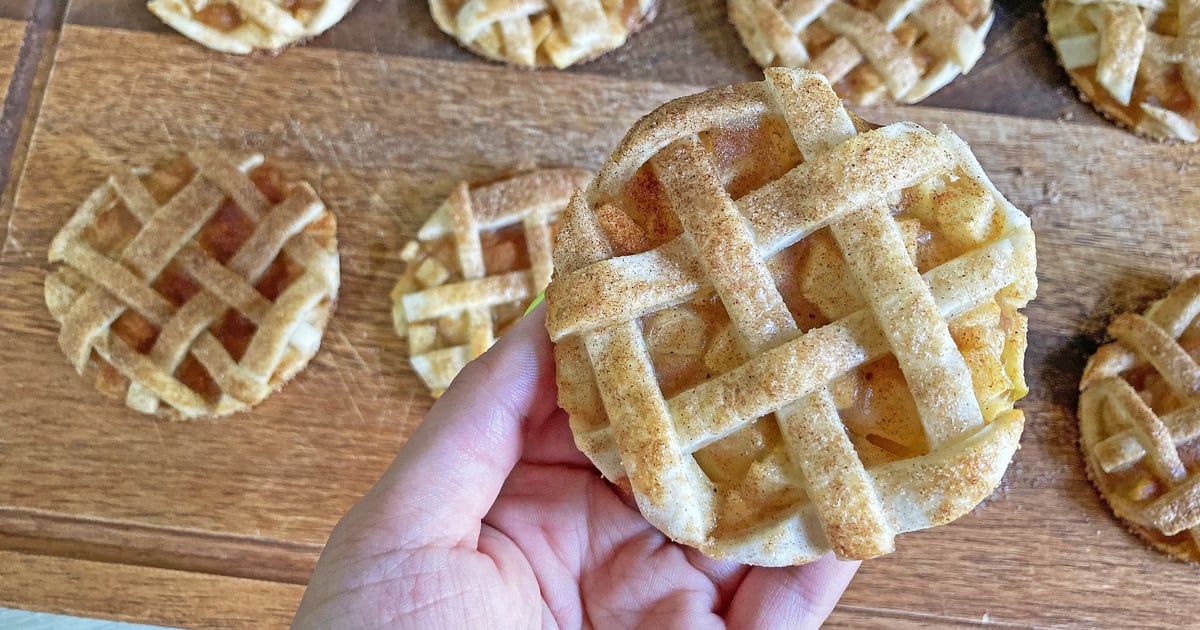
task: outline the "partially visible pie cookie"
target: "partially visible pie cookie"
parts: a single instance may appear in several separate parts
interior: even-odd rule
[[[211,49],[234,54],[247,54],[257,50],[275,51],[320,34],[337,23],[349,12],[356,0],[148,0],[147,8],[166,23],[185,36]]]
[[[1140,315],[1122,314],[1107,329],[1114,341],[1099,348],[1084,370],[1079,405],[1080,441],[1090,477],[1114,512],[1137,534],[1158,549],[1185,561],[1200,562],[1200,364],[1200,323],[1200,274],[1186,280]]]
[[[1118,0],[1046,0],[1045,7],[1049,38],[1057,51],[1060,61],[1083,98],[1091,103],[1104,115],[1139,134],[1161,140],[1178,140],[1194,142],[1200,137],[1200,111],[1195,100],[1200,93],[1200,32],[1191,27],[1200,25],[1200,13],[1188,9],[1189,5],[1172,0],[1141,2]]]
[[[553,66],[561,69],[599,56],[624,44],[628,36],[653,19],[658,0],[429,0],[432,17],[442,31],[454,37],[461,45],[482,56],[514,65],[532,67]]]
[[[92,375],[100,392],[121,398],[134,410],[177,417],[219,416],[251,408],[299,372],[317,351],[340,285],[335,218],[307,183],[290,181],[258,155],[233,158],[200,150],[152,172],[115,175],[87,198],[50,244],[49,260],[59,265],[45,280],[45,297],[52,316],[61,324],[59,344],[76,370]]]
[[[764,82],[729,86],[667,103],[633,126],[583,195],[575,196],[564,214],[554,252],[555,278],[546,291],[547,327],[555,346],[560,405],[568,412],[577,444],[609,480],[630,487],[645,518],[672,538],[718,558],[770,566],[807,563],[832,550],[844,558],[868,558],[892,551],[897,534],[947,523],[967,513],[994,490],[1017,447],[1025,416],[1012,405],[1027,392],[1023,374],[1027,321],[1019,311],[1036,291],[1034,239],[1028,218],[999,194],[963,141],[943,127],[935,134],[909,122],[877,128],[847,113],[824,77],[805,70],[770,68]]]
[[[558,217],[573,192],[587,184],[592,173],[572,168],[528,169],[474,185],[461,182],[419,230],[416,240],[408,242],[400,253],[407,267],[392,291],[394,325],[399,335],[407,338],[413,369],[437,397],[467,362],[483,353],[524,311],[549,282],[552,270],[551,250]]]
[[[985,37],[993,21],[991,0],[917,0],[912,2],[819,0],[729,0],[729,15],[751,55],[763,67],[784,66],[810,69],[826,76],[840,97],[855,103],[868,105],[883,101],[917,103],[962,74],[969,72],[983,53]]]

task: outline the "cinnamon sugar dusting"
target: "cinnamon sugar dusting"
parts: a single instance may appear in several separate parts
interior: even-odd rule
[[[876,128],[844,112],[825,80],[801,70],[771,69],[764,83],[729,86],[667,103],[634,126],[585,193],[567,211],[555,253],[556,277],[546,291],[548,330],[558,345],[560,404],[570,413],[578,444],[612,481],[628,477],[645,517],[669,535],[716,557],[767,565],[804,563],[832,548],[844,557],[867,557],[890,552],[895,534],[949,522],[971,509],[996,487],[1017,445],[1024,417],[1011,406],[1026,392],[1021,367],[1026,327],[1018,309],[1033,297],[1033,241],[1027,218],[999,196],[962,142],[945,130],[935,134],[907,122]],[[941,415],[943,407],[958,415],[954,425]]]

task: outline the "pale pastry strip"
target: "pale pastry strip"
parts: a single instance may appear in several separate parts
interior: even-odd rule
[[[913,266],[904,246],[903,237],[885,207],[874,206],[830,227],[843,251],[860,252],[858,256],[847,256],[847,262],[877,321],[888,322],[883,331],[911,390],[930,447],[935,450],[942,442],[982,423],[983,417],[973,389],[971,374],[947,327],[927,286]]]
[[[680,139],[663,150],[651,163],[685,232],[693,242],[692,252],[699,260],[703,276],[713,284],[735,328],[751,353],[756,354],[780,337],[796,331],[796,326],[756,246],[748,223],[726,193],[715,167],[697,138],[693,136]]]
[[[1163,377],[1177,395],[1188,397],[1200,394],[1200,366],[1164,331],[1144,316],[1126,313],[1119,316],[1111,323],[1108,330],[1115,339],[1147,360]]]
[[[631,321],[584,333],[584,341],[592,366],[608,366],[595,372],[598,388],[611,425],[614,439],[623,455],[622,463],[632,484],[639,507],[645,513],[668,519],[679,525],[679,533],[695,545],[701,542],[713,528],[715,511],[712,506],[715,494],[712,484],[691,455],[682,449],[674,433],[670,414],[655,381],[652,363],[637,323]]]
[[[543,288],[548,286],[552,278],[553,270],[552,252],[553,248],[552,230],[549,224],[550,218],[544,210],[538,209],[529,213],[523,221],[526,241],[526,247],[530,261],[530,269],[531,279],[535,287]]]
[[[855,68],[864,62],[865,58],[852,42],[845,38],[838,38],[827,48],[819,54],[807,66],[813,70],[827,77],[832,81],[840,81]],[[886,86],[882,86],[885,91]]]
[[[411,359],[414,369],[428,387],[433,391],[442,390],[448,387],[454,375],[458,374],[472,358],[472,351],[468,346],[460,345],[413,355]]]
[[[963,17],[948,0],[883,0],[869,12],[853,2],[820,0],[729,0],[729,15],[746,47],[762,67],[806,67],[827,77],[831,83],[837,84],[858,67],[869,68],[882,84],[840,86],[853,99],[865,105],[887,96],[903,103],[917,102],[971,69],[982,55],[985,38],[994,16],[988,3],[963,8],[973,12],[970,17]],[[811,43],[810,28],[815,21],[836,36],[818,52],[807,48]],[[906,25],[916,27],[919,33],[914,41],[903,42],[892,33]]]
[[[1177,49],[1187,58],[1186,62],[1180,64],[1179,68],[1185,89],[1194,102],[1200,97],[1200,71],[1196,60],[1200,59],[1197,50],[1200,46],[1200,3],[1195,0],[1177,0],[1179,26],[1180,32],[1175,41]],[[1196,137],[1196,129],[1194,121],[1187,121],[1188,131],[1191,136],[1190,140],[1194,141]],[[1152,103],[1145,103],[1143,107],[1150,107]],[[1177,112],[1169,112],[1182,119]]]
[[[738,200],[738,208],[747,217],[763,258],[779,251],[829,223],[869,203],[882,200],[926,178],[951,164],[951,156],[932,134],[906,124],[897,124],[855,136],[820,156],[817,160],[800,164],[785,176]],[[682,301],[699,289],[703,274],[687,246],[673,240],[650,252],[601,261],[581,273],[559,265],[560,279],[548,288],[548,299],[565,305],[549,311],[547,326],[554,340],[627,317],[631,313],[643,313]],[[594,295],[632,295],[633,302],[614,308],[612,300],[594,300]],[[855,163],[858,167],[850,174],[838,164]]]
[[[651,162],[704,270],[704,276],[711,280],[741,340],[753,355],[796,333],[797,327],[756,247],[747,223],[725,191],[713,164],[695,136],[686,137],[667,147]],[[806,485],[835,550],[842,554],[881,555],[893,547],[878,498],[868,484],[867,474],[851,444],[826,389],[776,411],[777,422],[791,438],[789,442],[792,463],[818,480],[817,471],[840,471],[825,483]],[[865,509],[852,525],[846,511],[848,501]],[[865,543],[860,540],[867,531],[878,534]],[[853,491],[867,490],[861,501]]]
[[[600,54],[621,45],[629,33],[628,17],[646,17],[651,11],[653,2],[639,2],[638,16],[624,16],[624,3],[605,0],[472,0],[458,6],[446,0],[430,0],[431,13],[441,29],[459,39],[462,43],[498,60],[530,66],[539,65],[538,50],[543,51],[553,65],[561,69],[581,60]]]
[[[586,203],[576,197],[566,214],[558,243],[572,243],[554,254],[560,277],[548,291],[551,336],[562,343],[635,323],[635,318],[660,308],[680,304],[711,281],[721,298],[739,333],[720,343],[768,344],[765,353],[729,371],[728,364],[717,370],[720,375],[666,401],[676,434],[665,433],[652,451],[692,453],[766,414],[775,413],[782,427],[798,416],[788,416],[807,396],[825,394],[825,383],[868,360],[867,345],[882,355],[890,350],[868,309],[796,337],[793,331],[767,331],[779,292],[750,276],[743,284],[725,280],[721,270],[728,257],[753,265],[805,236],[780,227],[793,209],[827,193],[828,189],[797,175],[804,168],[820,173],[827,155],[815,150],[797,169],[732,204],[723,193],[702,201],[688,195],[714,186],[694,172],[705,164],[681,149],[693,143],[689,136],[704,130],[703,119],[731,113],[714,126],[726,127],[758,112],[748,115],[745,108],[724,109],[720,100],[763,99],[762,87],[735,86],[686,102],[686,110],[676,112],[670,106],[640,122],[626,137],[591,188]],[[885,485],[893,496],[878,495],[880,509],[860,511],[872,514],[862,522],[873,524],[902,524],[894,532],[943,521],[972,507],[995,484],[1007,461],[987,461],[988,470],[974,466],[968,489],[942,465],[999,439],[1004,445],[994,450],[1010,457],[1024,418],[1019,412],[1008,411],[976,430],[945,441],[941,450],[919,458],[921,469],[896,468],[906,483]],[[597,213],[618,197],[628,176],[658,153],[651,164],[685,231],[680,237],[649,252],[623,257],[619,262],[604,261],[612,255],[603,230],[597,227]],[[942,291],[950,308],[978,305],[987,300],[1020,300],[1030,280],[1014,276],[1030,271],[1024,256],[1031,251],[1019,226],[1006,223],[1001,241],[937,268],[947,277],[929,280],[935,298]],[[890,195],[934,176],[975,177],[973,166],[960,159],[957,145],[916,128],[901,126],[846,139],[815,134],[811,143],[838,144],[826,152],[845,151],[840,165],[830,165],[841,177],[860,175],[858,167],[881,155],[890,139],[903,146],[879,161],[901,169],[911,166],[904,162],[925,147],[927,159],[941,167],[916,175]],[[711,533],[703,547],[747,561],[795,562],[816,550],[831,532],[823,533],[821,518],[813,518],[827,494],[795,507],[796,511],[778,510],[785,517],[754,540],[735,544],[722,533]],[[578,442],[596,460],[611,465],[616,451],[626,460],[646,457],[640,452],[631,454],[612,426],[606,429],[599,419],[579,424],[594,428],[583,433],[574,425]],[[838,199],[835,180],[834,201],[814,209],[799,223],[817,215],[813,230],[854,217],[860,210],[891,199],[848,191],[846,200]],[[607,407],[612,393],[606,380],[613,373],[628,373],[626,364],[588,349],[599,392]],[[691,209],[717,215],[700,223],[702,228],[725,232],[716,253],[686,215]],[[757,321],[737,321],[738,300],[754,298],[769,324],[756,329]],[[695,532],[681,533],[675,528],[679,520],[651,511],[646,516],[676,539],[692,539]],[[621,303],[622,312],[593,313],[593,309],[610,299],[589,289],[601,290],[617,281],[611,300]],[[683,163],[689,190],[673,183],[663,164]],[[907,175],[864,177],[862,188],[907,179]],[[820,426],[846,438],[835,408]],[[935,484],[937,490],[921,489],[922,497],[904,497],[916,478]],[[652,394],[636,394],[636,400],[661,397],[651,373],[643,377]],[[642,472],[625,469],[637,496]],[[573,294],[595,296],[595,302],[563,303]],[[660,432],[662,419],[652,414],[652,434]],[[974,280],[995,280],[990,294],[975,294],[989,283]],[[740,211],[754,236],[745,235],[747,224],[732,221]],[[996,201],[998,215],[1007,218],[1009,208]],[[799,360],[793,355],[804,347],[813,355]],[[620,448],[607,449],[606,431]],[[628,393],[622,392],[615,402],[628,405]],[[845,451],[861,466],[852,444]],[[806,370],[829,371],[810,379]],[[761,468],[756,475],[781,475]],[[853,480],[871,485],[865,474]],[[801,136],[796,144],[803,147],[809,138]],[[660,270],[666,270],[670,280],[661,280]],[[848,207],[842,215],[836,212],[842,204]],[[644,352],[640,338],[633,345]],[[558,295],[555,287],[570,286]],[[571,360],[561,363],[574,371]],[[814,343],[823,336],[829,343]],[[799,453],[790,459],[804,461]]]
[[[516,175],[494,183],[482,185],[470,191],[470,204],[479,230],[493,230],[522,221],[531,214],[544,212],[552,220],[565,205],[574,192],[588,183],[592,176],[587,170],[574,168],[558,168],[554,169],[541,169]],[[449,201],[439,206],[418,231],[418,239],[427,241],[434,240],[453,233]]]
[[[849,5],[838,2],[830,5],[822,16],[820,21],[832,31],[853,43],[859,52],[878,68],[891,94],[897,97],[904,95],[920,78],[920,74],[914,62],[912,53],[904,49],[896,39],[874,15],[854,8]]]
[[[920,530],[945,522],[948,513],[955,516],[969,512],[977,503],[970,498],[991,490],[999,483],[1018,445],[1024,419],[1021,411],[1011,410],[1001,414],[991,422],[963,439],[947,444],[941,451],[870,468],[871,485],[877,489],[889,527],[898,533]],[[804,504],[795,512],[785,512],[781,521],[768,522],[736,539],[723,542],[730,555],[743,562],[766,566],[781,565],[772,543],[781,540],[795,541],[799,554],[783,564],[814,561],[826,553],[828,549],[815,544],[825,536],[812,504]],[[975,473],[965,480],[971,489],[962,487],[961,471],[967,466]],[[996,455],[981,461],[977,455],[980,451]],[[948,491],[949,486],[961,492]]]
[[[894,551],[895,532],[890,526],[875,485],[848,436],[828,387],[823,387],[780,410],[776,414],[791,462],[802,472],[806,492],[817,512],[830,545],[838,557],[869,558]]]
[[[689,450],[696,450],[730,433],[751,420],[777,409],[801,396],[812,392],[833,378],[891,351],[886,340],[868,312],[859,311],[840,320],[810,331],[767,352],[752,363],[742,365],[675,396],[668,403],[677,426],[680,441]],[[929,272],[926,280],[944,318],[951,319],[989,299],[1015,279],[1014,250],[1012,242],[1002,241],[944,264]],[[952,287],[967,287],[965,292]]]
[[[310,254],[294,256],[295,261],[305,267],[306,273],[284,292],[310,291],[308,300],[285,302],[282,294],[265,312],[255,309],[241,313],[260,327],[241,362],[235,361],[206,329],[221,316],[231,303],[223,295],[259,295],[251,283],[259,278],[288,242],[325,211],[324,206],[307,185],[301,185],[277,206],[268,207],[265,201],[251,213],[242,211],[257,222],[251,235],[227,263],[228,273],[212,272],[211,267],[218,266],[193,243],[185,244],[189,255],[176,257],[193,278],[213,280],[219,277],[227,284],[238,284],[239,288],[223,286],[229,293],[198,295],[188,302],[183,318],[179,312],[164,328],[163,332],[178,330],[181,334],[161,335],[150,355],[167,371],[174,372],[194,345],[194,355],[226,395],[243,401],[262,399],[269,391],[268,381],[295,329],[304,326],[304,315],[332,289],[326,277],[307,271],[322,262]],[[134,383],[126,399],[130,406],[151,413],[156,409],[153,398]],[[214,162],[208,157],[199,161],[193,183],[206,181]],[[241,179],[244,184],[254,185],[239,169],[222,172],[220,177]],[[128,188],[141,187],[140,180],[127,182]],[[285,328],[276,328],[289,321],[293,324]]]
[[[507,0],[503,2],[497,2],[485,0],[471,0],[462,6],[457,15],[457,25],[459,33],[464,39],[471,40],[479,36],[483,31],[491,28],[494,23],[498,22],[515,20],[546,9],[549,5],[543,0]]]
[[[233,187],[254,186],[241,170],[261,164],[261,155],[228,165],[203,153],[189,156],[197,170],[191,181],[160,208],[137,178],[127,174],[110,178],[105,195],[92,195],[78,214],[89,222],[118,198],[143,227],[121,254],[121,264],[97,253],[79,241],[79,231],[72,224],[55,238],[50,254],[51,260],[64,262],[74,268],[87,270],[95,286],[77,299],[64,317],[59,341],[80,370],[94,346],[104,341],[101,356],[131,381],[126,402],[132,408],[149,413],[156,411],[159,398],[190,416],[206,412],[204,403],[171,375],[190,350],[226,394],[239,398],[232,405],[242,406],[243,401],[261,399],[269,391],[258,385],[266,381],[275,364],[259,363],[259,374],[235,362],[206,328],[229,307],[223,300],[203,291],[178,310],[148,285],[173,259],[207,290],[215,284],[232,285],[233,303],[245,302],[247,293],[258,294],[251,284],[279,252],[284,243],[325,210],[305,184],[276,208],[268,208],[264,198],[258,213],[246,212],[252,219],[261,219],[249,239],[229,262],[229,272],[212,272],[213,263],[192,239],[224,200],[228,186],[214,186],[205,167],[220,168],[222,176],[240,179]],[[102,333],[128,307],[136,311],[161,331],[149,355],[137,354],[111,332]],[[269,355],[279,358],[288,336],[271,341],[279,349]],[[279,308],[278,318],[296,317],[297,312]],[[321,275],[314,290],[329,289]],[[263,316],[257,308],[242,313],[255,318]],[[289,331],[308,325],[296,321]],[[301,265],[311,257],[301,257],[296,260]],[[104,206],[88,205],[103,199]],[[262,209],[271,212],[264,219]]]
[[[1200,276],[1193,276],[1150,307],[1144,316],[1125,314],[1117,317],[1108,329],[1118,342],[1102,346],[1085,367],[1080,404],[1081,428],[1085,437],[1095,434],[1102,413],[1106,410],[1131,427],[1099,441],[1092,439],[1091,453],[1099,467],[1106,472],[1118,470],[1147,457],[1156,476],[1165,481],[1169,491],[1149,503],[1141,506],[1122,497],[1107,497],[1119,514],[1140,522],[1146,521],[1169,537],[1188,529],[1193,541],[1200,542],[1200,486],[1195,476],[1188,478],[1176,446],[1193,438],[1200,430],[1194,399],[1198,393],[1195,362],[1177,342],[1191,325],[1200,307]],[[1160,374],[1176,396],[1193,403],[1160,419],[1120,374],[1127,368],[1147,362]]]
[[[1145,512],[1150,521],[1165,534],[1169,536],[1200,526],[1200,476],[1191,476],[1145,507]],[[1193,536],[1198,532],[1193,531]]]
[[[1176,480],[1184,478],[1186,471],[1175,447],[1170,430],[1163,421],[1157,417],[1125,379],[1109,378],[1097,384],[1099,395],[1104,396],[1109,408],[1126,424],[1131,425],[1133,433],[1151,454],[1150,460],[1155,470],[1162,478]]]
[[[405,314],[410,322],[431,319],[478,307],[487,307],[520,300],[533,295],[529,270],[521,270],[472,280],[438,286],[405,295],[402,299]]]
[[[1165,0],[1120,0],[1121,4],[1126,4],[1132,6],[1145,8],[1153,12],[1159,12],[1164,11],[1167,5]],[[1111,2],[1114,0],[1072,0],[1070,4],[1083,6],[1092,5],[1103,5]]]
[[[169,316],[172,307],[140,279],[156,277],[171,259],[166,251],[137,251],[138,257],[128,262],[133,271],[115,264],[82,243],[75,231],[57,237],[50,251],[50,262],[64,262],[73,267],[84,269],[97,269],[96,286],[77,300],[66,317],[59,336],[60,346],[80,372],[90,353],[90,341],[122,313],[134,296],[128,295],[106,300],[98,293],[102,291],[120,291],[119,285],[141,294],[137,299],[138,311],[156,325],[161,325]],[[200,184],[180,191],[181,202],[215,210],[221,199],[221,193],[211,186]],[[152,219],[157,206],[142,188],[143,197],[134,196],[125,201],[126,208],[144,225]],[[141,189],[140,182],[128,175],[124,180],[111,177],[108,184],[119,192],[130,187],[129,178]],[[108,208],[87,205],[81,215],[87,216],[87,221]],[[88,257],[93,263],[81,262],[80,257]]]
[[[1096,72],[1096,79],[1121,105],[1129,105],[1138,68],[1146,43],[1146,27],[1141,12],[1137,7],[1122,4],[1113,3],[1104,5],[1104,21],[1100,36],[1100,49]]]
[[[505,51],[516,63],[529,66],[535,65],[536,59],[536,49],[532,25],[528,19],[522,15],[513,18],[498,20],[498,24]]]
[[[911,14],[915,22],[922,27],[934,48],[958,67],[950,69],[954,74],[965,73],[971,70],[984,52],[984,38],[945,0],[935,0],[924,4]]]
[[[1140,460],[1146,455],[1146,451],[1131,428],[1115,434],[1097,444],[1094,451],[1102,469],[1107,473],[1123,468]],[[1170,433],[1170,439],[1174,445],[1184,444],[1200,437],[1200,405],[1192,405],[1163,416],[1161,421]],[[1107,379],[1095,385],[1101,386]]]
[[[1200,313],[1200,274],[1189,278],[1180,284],[1163,299],[1151,305],[1144,316],[1166,332],[1172,338],[1179,338],[1185,330]],[[1081,382],[1081,389],[1086,388],[1091,382],[1110,376],[1115,376],[1137,364],[1138,356],[1135,351],[1120,344],[1106,344],[1089,360]]]
[[[478,185],[459,184],[418,230],[418,240],[410,241],[400,256],[408,265],[434,264],[441,272],[422,278],[419,273],[415,279],[426,288],[418,291],[410,276],[403,276],[392,291],[393,317],[400,335],[409,338],[409,351],[415,371],[437,395],[469,360],[483,353],[495,341],[496,327],[492,309],[531,298],[549,283],[553,272],[553,224],[576,190],[590,182],[591,173],[582,169],[565,167],[524,170]],[[529,267],[487,277],[482,233],[518,227],[523,231]],[[439,318],[455,318],[464,325],[466,339],[438,340],[439,334],[432,327],[428,333],[411,334],[414,327],[424,330],[420,323]],[[451,238],[456,254],[446,267],[433,258],[422,259],[422,252],[431,242]],[[456,276],[462,277],[450,283],[445,280]]]
[[[199,174],[203,174],[226,193],[251,221],[259,223],[270,210],[271,204],[245,173],[262,162],[262,157],[257,155],[257,161],[238,164],[223,159],[217,154],[207,151],[197,151],[188,155],[196,166]],[[263,234],[264,240],[274,241],[282,238],[282,251],[308,271],[316,273],[324,271],[327,285],[333,286],[339,283],[337,259],[314,241],[312,237],[302,231],[290,233],[290,239],[282,232],[275,230]],[[309,204],[310,210],[323,205],[315,192],[306,182],[301,182],[291,193],[301,195],[300,199]]]
[[[454,238],[460,270],[464,278],[467,282],[485,277],[486,272],[478,226],[475,220],[468,185],[464,182],[458,186],[448,199],[454,231]],[[468,346],[475,357],[487,350],[494,341],[494,331],[489,310],[485,307],[476,306],[465,310],[468,332]]]
[[[677,124],[661,125],[647,117],[640,119],[626,135],[597,175],[589,190],[602,202],[619,196],[624,184],[654,155],[681,136],[697,134],[709,129],[725,126],[733,126],[752,121],[767,111],[764,87],[758,83],[747,83],[728,86],[719,96],[705,93],[695,96],[699,101],[688,102],[686,116],[677,116]],[[669,102],[658,111],[670,116],[673,107],[680,108],[685,106]]]
[[[806,492],[814,505],[830,544],[839,557],[868,558],[888,553],[894,549],[894,531],[888,525],[881,500],[843,424],[828,386],[824,386],[777,411],[776,416],[791,459],[804,475]],[[856,133],[853,122],[832,91],[828,90],[822,79],[810,74],[800,76],[769,69],[766,73],[768,91],[774,104],[782,113],[798,149],[806,161],[819,159],[820,155],[851,139]],[[789,316],[788,334],[797,330],[780,297],[780,305]],[[853,219],[843,219],[830,226],[834,231]]]
[[[258,334],[254,335],[240,362],[243,368],[255,376],[257,380],[265,385],[271,376],[296,328],[301,325],[301,318],[296,314],[307,314],[322,301],[328,299],[323,292],[325,286],[318,275],[305,275],[287,287],[276,300],[266,315]]]
[[[887,31],[892,31],[902,24],[907,17],[922,7],[926,0],[882,0],[872,12],[877,19],[881,22]]]
[[[679,525],[678,533],[694,544],[699,544],[713,528],[715,520],[713,485],[690,454],[684,451],[676,437],[671,416],[656,383],[653,365],[637,322],[628,320],[583,333],[582,341],[614,439],[620,450],[622,466],[630,479],[639,508],[649,518],[665,518]],[[595,234],[595,238],[582,241],[577,253],[579,265],[611,257],[612,251],[594,214],[584,206],[568,209],[563,228],[565,233]]]

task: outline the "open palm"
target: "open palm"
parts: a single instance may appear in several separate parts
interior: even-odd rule
[[[827,558],[803,567],[764,569],[717,561],[670,541],[643,519],[626,495],[605,481],[574,445],[564,413],[556,405],[551,350],[540,310],[515,325],[494,348],[468,366],[433,408],[380,481],[336,527],[312,577],[294,622],[294,628],[523,628],[528,627],[653,628],[801,628],[818,626],[827,616],[858,565]]]

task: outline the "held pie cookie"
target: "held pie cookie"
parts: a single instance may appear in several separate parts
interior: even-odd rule
[[[45,297],[52,316],[60,323],[59,345],[77,370],[92,376],[100,392],[123,399],[134,410],[176,417],[219,416],[251,408],[298,373],[317,351],[340,285],[335,218],[307,183],[290,181],[259,155],[233,158],[202,150],[180,158],[157,171],[115,175],[87,198],[50,244],[49,261],[59,265],[45,280]]]
[[[849,101],[867,105],[885,101],[916,104],[960,75],[969,72],[984,52],[984,41],[994,17],[990,0],[940,0],[844,2],[840,0],[729,0],[729,15],[751,55],[763,68],[777,66],[807,68],[827,76],[838,95]]]
[[[441,30],[475,53],[491,59],[519,66],[564,68],[599,56],[624,44],[628,36],[653,19],[658,0],[533,0],[516,2],[509,0],[429,0],[432,17]]]
[[[669,536],[713,556],[761,566],[812,562],[831,549],[844,558],[867,558],[891,552],[896,534],[947,523],[970,511],[996,487],[1018,445],[1025,417],[1012,404],[1027,392],[1022,372],[1027,320],[1018,311],[1036,292],[1034,240],[1027,217],[1000,196],[962,140],[944,128],[934,133],[907,122],[877,128],[847,113],[824,77],[804,70],[773,68],[762,82],[729,86],[667,103],[634,126],[588,188],[567,207],[554,250],[555,278],[546,292],[548,330],[555,345],[560,405],[568,412],[577,443],[607,478],[630,488],[645,518]]]
[[[1191,277],[1147,309],[1144,315],[1122,314],[1107,328],[1114,341],[1101,347],[1088,362],[1082,378],[1079,406],[1080,441],[1089,475],[1113,511],[1131,530],[1160,550],[1185,561],[1200,562],[1200,365],[1200,327],[1196,320],[1200,310],[1200,275]]]
[[[1161,140],[1196,141],[1200,136],[1197,124],[1200,120],[1195,97],[1200,93],[1200,75],[1197,70],[1200,54],[1196,47],[1200,42],[1192,26],[1199,16],[1186,5],[1172,0],[1139,2],[1079,0],[1046,0],[1045,7],[1049,38],[1057,51],[1060,61],[1085,101],[1091,102],[1102,114],[1139,134]]]
[[[146,5],[149,10],[178,32],[208,48],[227,53],[248,54],[257,50],[276,51],[320,34],[340,21],[353,6],[356,0],[149,0]]]
[[[393,319],[398,335],[407,338],[413,368],[435,396],[439,396],[466,363],[483,353],[524,311],[549,282],[552,270],[551,249],[559,215],[573,192],[590,181],[590,172],[572,168],[530,168],[490,181],[473,184],[461,182],[419,230],[417,239],[407,243],[400,254],[407,267],[392,291]]]

